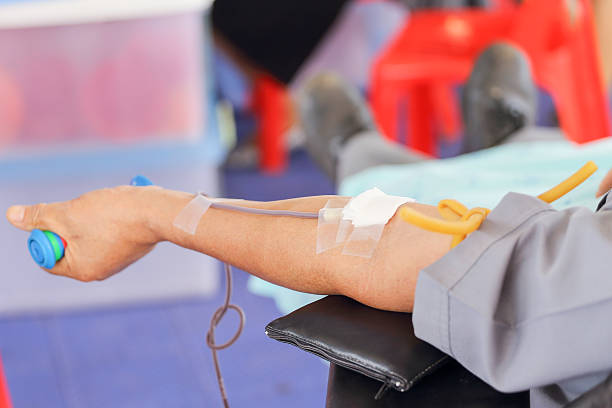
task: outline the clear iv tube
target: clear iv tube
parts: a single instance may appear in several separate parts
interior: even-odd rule
[[[212,208],[222,209],[247,213],[259,215],[282,216],[310,219],[318,219],[318,213],[302,212],[291,211],[281,210],[270,210],[247,207],[239,206],[234,205],[221,202],[212,202],[211,205]]]
[[[208,332],[207,331],[206,342],[212,353],[215,371],[224,408],[229,408],[229,403],[218,359],[217,351],[227,348],[233,344],[239,337],[243,330],[245,322],[245,313],[241,307],[230,303],[232,291],[232,279],[231,266],[224,262],[224,268],[226,279],[226,294],[224,304],[218,308],[212,316]],[[239,326],[233,337],[224,344],[218,345],[215,342],[215,329],[225,314],[230,308],[237,312],[239,319]]]
[[[223,305],[217,309],[212,318],[206,338],[206,344],[210,348],[212,353],[215,371],[224,408],[229,408],[229,403],[218,359],[217,351],[228,347],[234,344],[243,331],[245,319],[244,311],[238,306],[230,303],[232,291],[232,279],[231,266],[224,262],[224,268],[226,279],[226,297]],[[253,208],[234,205],[224,202],[214,201],[210,206],[214,208],[240,212],[259,215],[280,216],[284,216],[307,219],[318,219],[318,213],[299,212],[280,210],[270,210]],[[214,338],[216,327],[229,309],[232,309],[237,312],[239,319],[239,326],[235,334],[230,340],[223,344],[217,345]],[[199,193],[209,200],[205,195]]]

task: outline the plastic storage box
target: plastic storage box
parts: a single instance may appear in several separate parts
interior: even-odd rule
[[[0,5],[0,207],[2,214],[9,205],[68,200],[93,189],[128,183],[135,174],[144,174],[160,186],[185,191],[205,191],[212,195],[218,192],[215,145],[216,136],[207,60],[206,11],[210,1],[162,0],[95,1],[91,0],[46,0]],[[105,281],[86,284],[46,274],[31,260],[26,247],[27,234],[0,221],[0,257],[3,261],[3,272],[0,277],[0,315],[54,310],[211,295],[218,289],[219,265],[214,259],[164,243],[124,272]]]
[[[76,0],[49,0],[0,5],[0,123],[0,157],[14,154],[72,150],[122,146],[162,141],[198,142],[207,129],[207,78],[202,58],[204,47],[202,13],[210,1],[179,0],[171,1],[150,0],[108,1]]]

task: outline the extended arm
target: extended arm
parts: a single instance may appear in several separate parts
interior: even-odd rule
[[[324,294],[343,294],[369,305],[386,310],[411,311],[418,271],[441,257],[449,248],[450,240],[448,236],[427,232],[407,224],[396,217],[389,222],[374,255],[371,259],[342,255],[340,249],[333,249],[315,256],[317,220],[247,214],[211,208],[202,218],[195,235],[188,234],[173,226],[172,221],[194,195],[153,187],[123,187],[94,191],[72,201],[26,207],[22,221],[16,221],[22,207],[12,207],[6,214],[15,226],[27,230],[37,228],[53,230],[69,242],[65,257],[50,272],[86,281],[106,278],[118,272],[150,251],[158,241],[166,241],[216,257],[271,282],[300,291]],[[243,202],[239,205],[263,208],[315,212],[322,208],[330,197],[301,198],[274,202]],[[432,216],[437,213],[434,207],[407,203]]]

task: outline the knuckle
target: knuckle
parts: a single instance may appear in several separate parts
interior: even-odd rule
[[[46,207],[46,203],[40,203],[30,207],[28,216],[29,220],[33,226],[38,226],[41,222],[43,218],[43,214]]]
[[[76,198],[67,202],[66,203],[66,211],[67,211],[71,212],[80,210],[85,204],[86,199],[85,196],[80,196]]]

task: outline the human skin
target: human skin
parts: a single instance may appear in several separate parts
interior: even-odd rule
[[[103,280],[119,272],[151,251],[157,243],[165,241],[212,256],[270,282],[299,291],[321,294],[341,294],[378,309],[408,312],[412,311],[415,289],[419,271],[442,257],[450,248],[451,237],[422,230],[403,221],[396,215],[388,223],[374,255],[370,259],[341,254],[341,247],[315,255],[317,220],[252,214],[210,208],[201,219],[195,234],[191,235],[173,226],[173,220],[192,198],[192,194],[153,187],[120,186],[91,192],[71,201],[27,206],[13,206],[7,210],[7,217],[14,226],[26,231],[36,228],[54,231],[68,242],[64,256],[49,273],[85,281]],[[333,196],[317,196],[270,202],[239,202],[242,206],[316,213]],[[414,203],[407,205],[431,216],[438,216],[435,207]]]
[[[612,189],[612,169],[608,171],[608,172],[604,177],[599,186],[596,195],[598,197],[600,197],[611,189]]]

